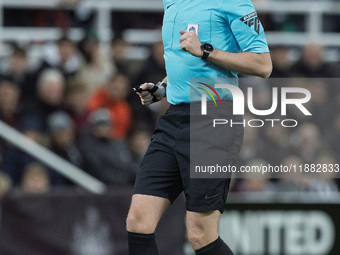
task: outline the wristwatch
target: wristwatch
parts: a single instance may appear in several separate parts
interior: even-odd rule
[[[207,59],[209,55],[214,49],[212,45],[208,43],[205,43],[201,45],[201,48],[203,52],[203,54],[201,58],[203,60],[207,60]]]
[[[153,94],[155,92],[159,89],[159,86],[162,86],[165,90],[165,95],[163,96],[166,96],[166,91],[167,83],[163,82],[159,82],[157,83],[156,83],[154,87],[149,91],[152,95],[153,97],[153,102],[157,102],[159,101]]]
[[[167,84],[168,83],[163,82],[159,81],[161,82],[156,83],[156,86],[161,86],[165,88],[166,90]]]
[[[162,86],[165,90],[165,97],[166,95],[166,91],[167,83],[161,81],[157,83],[156,84],[157,88],[158,86]]]

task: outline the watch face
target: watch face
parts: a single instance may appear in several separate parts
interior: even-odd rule
[[[205,45],[204,43],[204,50],[210,52],[214,51],[213,50],[213,46],[210,44],[206,43]]]

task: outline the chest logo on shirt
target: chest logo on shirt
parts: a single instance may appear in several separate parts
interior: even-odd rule
[[[197,23],[189,23],[188,22],[186,31],[189,32],[194,31],[198,37],[199,33],[199,24]]]
[[[256,12],[252,12],[252,13],[246,15],[239,19],[243,22],[243,23],[249,26],[249,27],[254,29],[257,34],[261,33],[260,32],[260,30],[261,24]]]

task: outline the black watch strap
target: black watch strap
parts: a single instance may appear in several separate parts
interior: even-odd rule
[[[167,87],[167,84],[164,82],[159,82],[155,85],[157,86],[161,86],[165,88]]]
[[[214,49],[212,45],[208,43],[204,43],[206,44],[202,44],[201,47],[201,48],[203,52],[203,54],[201,58],[203,60],[207,60],[209,55],[210,55],[210,54]]]
[[[207,52],[203,50],[203,54],[201,58],[203,60],[207,60],[207,59],[210,54],[210,52]]]

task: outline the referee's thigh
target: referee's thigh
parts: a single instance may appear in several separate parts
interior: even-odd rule
[[[154,233],[158,223],[161,217],[165,211],[171,204],[170,200],[165,198],[148,195],[139,194],[135,194],[132,196],[132,200],[131,204],[126,223],[127,227],[127,231],[137,233],[145,234],[149,234]]]

